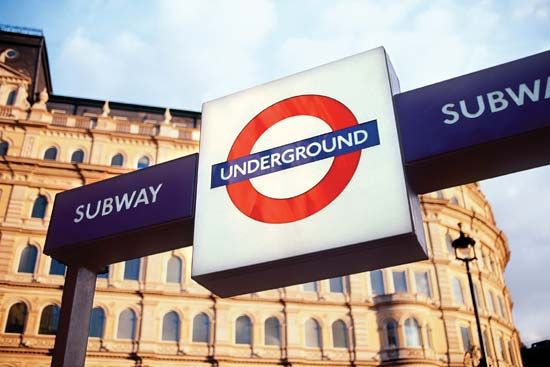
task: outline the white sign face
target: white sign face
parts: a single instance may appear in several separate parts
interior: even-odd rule
[[[392,101],[392,88],[396,84],[383,47],[372,50],[203,104],[201,138],[198,177],[192,277],[215,293],[224,296],[261,290],[407,262],[425,258],[421,220],[415,214],[418,204],[415,195],[410,195],[406,184]],[[382,244],[389,249],[386,255],[381,250]],[[359,255],[366,258],[356,264]]]

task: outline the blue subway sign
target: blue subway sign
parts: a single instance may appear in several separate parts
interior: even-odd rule
[[[219,187],[283,170],[360,150],[380,144],[377,121],[374,120],[287,144],[232,160],[212,165],[212,173],[211,188]]]

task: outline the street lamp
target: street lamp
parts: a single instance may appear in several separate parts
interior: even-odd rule
[[[456,259],[464,262],[466,266],[470,290],[473,303],[474,311],[477,327],[480,345],[481,357],[479,361],[478,367],[487,367],[487,363],[479,316],[477,306],[477,302],[469,265],[470,262],[477,259],[474,247],[476,243],[474,239],[470,237],[463,232],[461,223],[458,224],[460,230],[460,234],[458,238],[452,241],[452,246],[455,251],[455,255]]]

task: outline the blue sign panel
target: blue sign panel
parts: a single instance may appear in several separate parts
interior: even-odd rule
[[[550,98],[550,50],[539,54],[418,89],[396,95],[395,102],[407,170],[414,188],[420,193],[546,164],[549,160]],[[471,178],[466,174],[456,176],[456,180],[452,179],[453,174],[444,171],[445,164],[457,171],[457,165],[476,173]],[[439,182],[438,175],[448,176]],[[489,159],[486,155],[493,155],[493,160]],[[504,160],[508,163],[496,162]]]
[[[65,263],[79,263],[93,269],[99,269],[108,264],[191,245],[194,214],[195,186],[198,153],[188,156],[70,190],[57,194],[48,231],[44,252]]]
[[[248,155],[248,156],[217,164],[212,167],[212,175],[211,188],[219,187],[287,169],[301,165],[337,156],[380,144],[377,121],[373,120],[368,122],[287,144],[271,149]]]

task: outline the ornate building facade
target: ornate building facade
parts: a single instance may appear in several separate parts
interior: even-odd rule
[[[489,205],[476,183],[423,195],[421,200],[429,259],[421,262],[225,299],[218,298],[190,279],[191,247],[112,265],[107,273],[98,275],[88,346],[87,366],[387,366],[472,366],[476,359],[478,341],[471,298],[464,265],[456,260],[450,242],[458,236],[458,222],[477,242],[478,260],[474,263],[473,273],[487,355],[491,366],[520,366],[519,339],[511,314],[512,302],[502,274],[511,255],[505,235],[497,228]],[[52,95],[44,36],[35,30],[3,28],[0,37],[0,367],[49,366],[57,327],[65,267],[42,253],[55,193],[198,151],[200,113]]]

